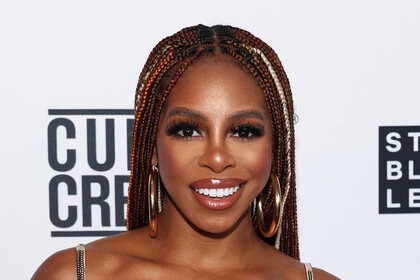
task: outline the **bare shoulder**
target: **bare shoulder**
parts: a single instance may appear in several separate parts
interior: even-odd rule
[[[133,233],[129,232],[125,232],[114,236],[103,238],[85,245],[86,251],[86,272],[105,276],[97,279],[106,279],[110,278],[105,274],[117,270],[125,262],[127,258],[132,258],[132,252]],[[74,247],[60,251],[52,255],[42,263],[33,276],[31,280],[58,280],[77,279],[76,270],[76,246]]]
[[[59,280],[76,279],[75,249],[70,248],[65,250],[60,251],[54,254],[44,261],[32,277],[31,280]]]
[[[307,278],[306,271],[304,263],[285,254],[276,250],[276,251],[270,259],[271,261],[271,267],[275,267],[278,269],[275,275],[282,279],[297,280],[306,280]],[[313,270],[314,280],[338,280],[340,279],[331,274],[319,268],[314,267]]]
[[[340,280],[339,278],[323,270],[318,268],[315,268],[313,269],[314,273],[314,278],[317,280]]]
[[[296,280],[303,280],[307,279],[306,271],[304,263],[299,262],[301,261],[295,261],[297,262],[292,262],[292,264],[286,269],[284,275],[283,273],[285,279]],[[340,279],[322,269],[313,267],[313,278],[316,280],[338,280]]]

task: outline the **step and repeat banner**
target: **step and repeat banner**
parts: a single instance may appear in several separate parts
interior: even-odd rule
[[[0,267],[0,275],[5,279],[29,279],[43,260],[56,251],[124,231],[126,210],[134,95],[138,76],[150,50],[159,40],[183,27],[198,24],[229,24],[247,29],[264,40],[277,51],[288,74],[294,94],[295,108],[299,228],[302,260],[329,271],[343,279],[420,279],[420,86],[418,82],[420,59],[420,4],[416,1],[326,1],[215,1],[198,4],[192,0],[170,1],[12,1],[0,0],[0,130],[0,168],[1,178],[0,193],[1,237],[4,258]]]

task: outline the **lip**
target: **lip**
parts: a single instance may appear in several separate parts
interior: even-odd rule
[[[211,178],[207,179],[203,179],[190,184],[191,191],[198,202],[204,207],[211,210],[224,210],[232,207],[239,198],[240,197],[246,183],[246,181],[238,179],[232,178],[216,179]]]

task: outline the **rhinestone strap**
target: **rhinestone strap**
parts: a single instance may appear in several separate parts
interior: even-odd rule
[[[77,276],[77,280],[86,280],[85,273],[85,247],[83,244],[79,244],[76,248],[76,262]]]
[[[314,280],[313,270],[311,264],[309,263],[304,263],[306,272],[307,280]]]

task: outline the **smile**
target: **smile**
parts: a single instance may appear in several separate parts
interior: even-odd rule
[[[219,189],[211,188],[213,189],[206,188],[194,189],[194,191],[195,191],[201,195],[210,196],[208,197],[215,198],[222,198],[227,197],[232,195],[238,191],[240,187],[240,185],[237,185],[237,186],[226,188],[217,188]]]
[[[224,210],[229,208],[233,206],[239,200],[247,182],[245,180],[234,178],[225,178],[223,179],[202,179],[195,182],[190,185],[190,188],[197,202],[206,208],[212,210]]]

